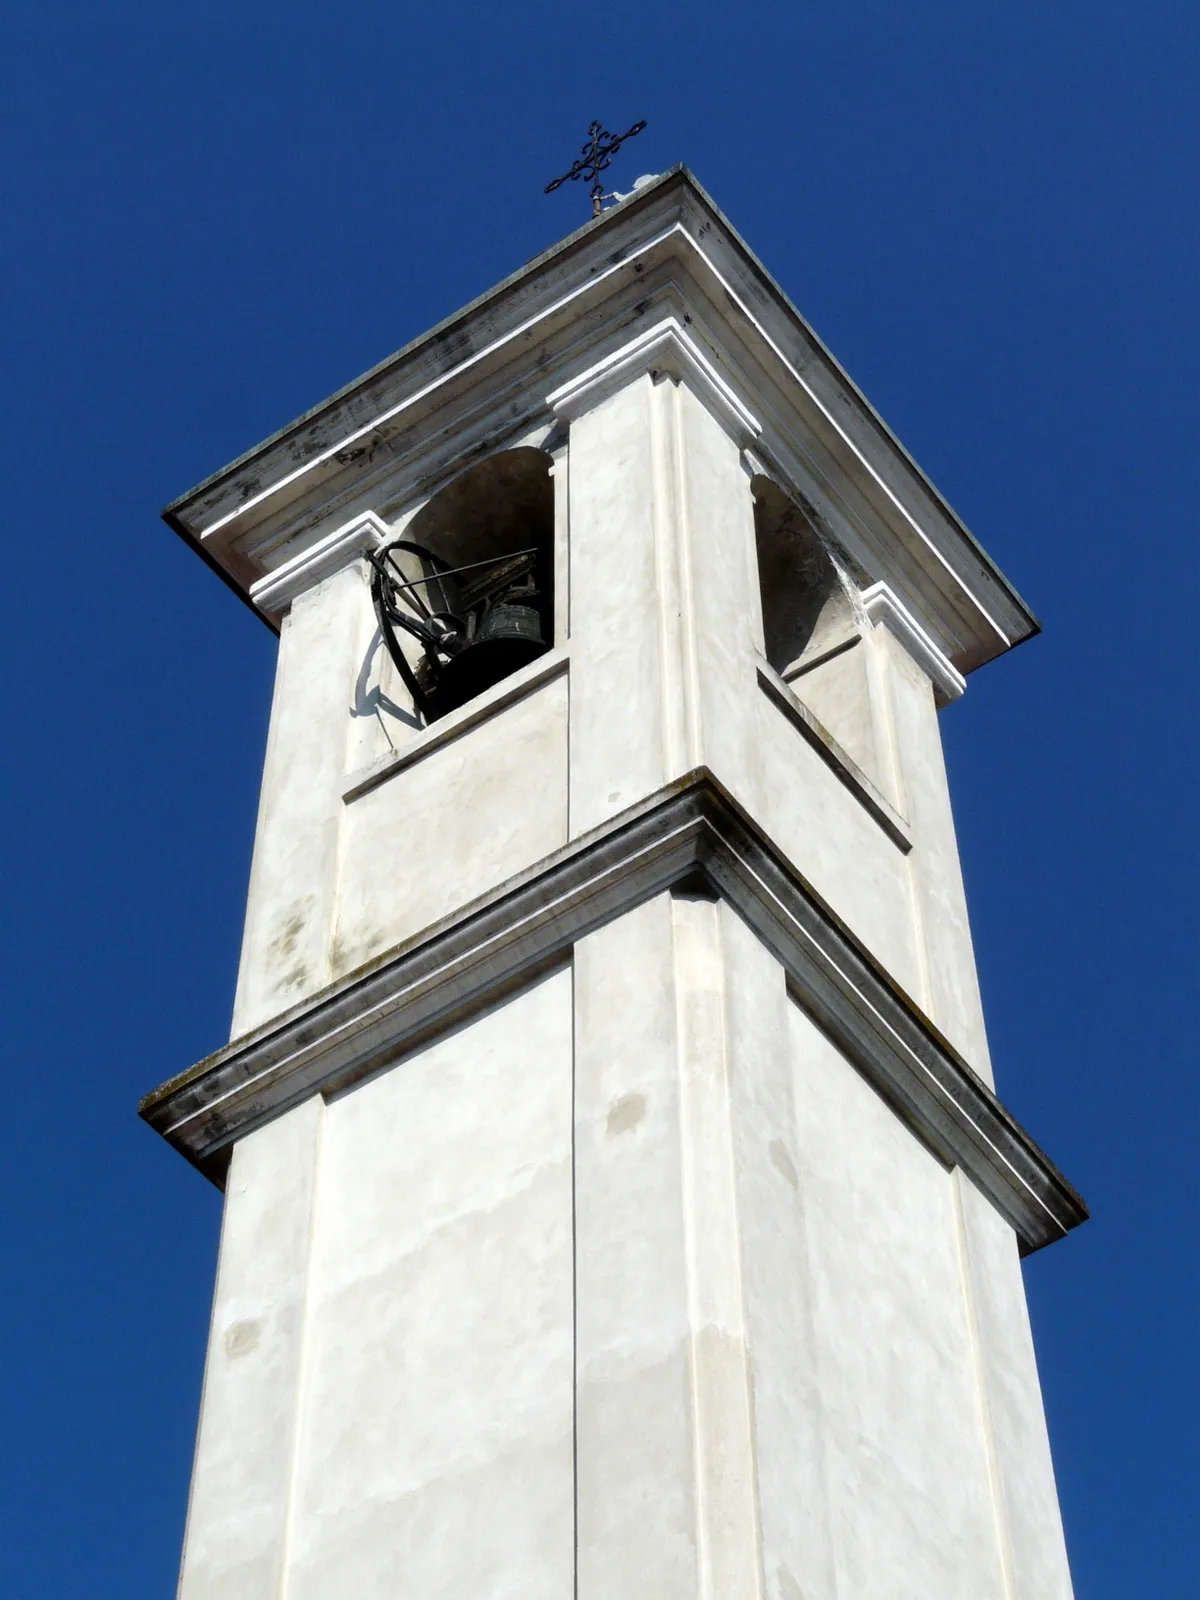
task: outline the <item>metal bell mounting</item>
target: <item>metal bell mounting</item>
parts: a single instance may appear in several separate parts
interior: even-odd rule
[[[396,540],[372,554],[372,595],[384,643],[424,722],[431,722],[468,702],[548,649],[536,601],[539,593],[533,576],[538,553],[534,548],[452,568],[429,548],[411,541]],[[408,577],[395,561],[401,553],[417,558],[424,570],[420,577]],[[401,632],[418,641],[423,655],[414,665],[402,647]]]

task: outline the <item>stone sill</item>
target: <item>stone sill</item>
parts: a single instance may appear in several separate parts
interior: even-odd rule
[[[565,650],[553,648],[533,662],[506,678],[489,690],[415,735],[411,740],[350,775],[342,796],[344,803],[349,804],[507,708],[568,671],[568,656]]]
[[[789,685],[761,656],[756,663],[759,686],[787,718],[884,832],[903,853],[908,854],[914,845],[909,824],[791,689]]]

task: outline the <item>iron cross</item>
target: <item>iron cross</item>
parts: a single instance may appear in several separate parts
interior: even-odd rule
[[[590,192],[594,218],[601,214],[604,200],[612,197],[605,195],[599,174],[610,165],[611,159],[623,142],[639,133],[648,124],[643,120],[636,122],[625,134],[615,135],[603,130],[600,121],[593,121],[589,127],[589,142],[581,147],[581,154],[570,170],[547,185],[544,193],[550,193],[567,181],[581,178],[592,181]]]

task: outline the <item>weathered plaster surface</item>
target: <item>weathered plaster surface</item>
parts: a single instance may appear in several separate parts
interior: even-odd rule
[[[580,941],[575,954],[576,1027],[575,1114],[577,1303],[578,1579],[580,1600],[641,1592],[686,1600],[700,1592],[692,1452],[687,1297],[670,904],[664,895]]]
[[[921,969],[911,992],[920,997],[929,1015],[988,1083],[993,1080],[944,761],[931,682],[891,634],[877,628],[874,643],[882,661],[895,742],[895,758],[905,811],[911,823],[914,847],[908,862],[916,943]]]
[[[789,858],[802,863],[813,884],[909,993],[919,993],[917,955],[905,855],[804,740],[799,737],[771,700],[760,694],[754,704],[765,811],[771,832]]]
[[[256,1026],[295,1001],[320,989],[329,979],[330,940],[335,912],[348,692],[355,676],[360,621],[370,604],[365,579],[359,566],[346,567],[297,599],[288,613],[281,637],[233,1026],[234,1035]]]
[[[340,976],[429,926],[478,895],[480,888],[500,883],[555,851],[567,838],[567,737],[568,681],[564,674],[398,775],[351,801],[344,814],[336,928],[331,953],[331,976]],[[487,795],[486,804],[471,804],[468,796]]]
[[[793,691],[810,708],[821,723],[832,731],[860,769],[878,785],[881,780],[879,737],[875,723],[869,686],[867,652],[856,644],[818,662],[801,676],[788,679]]]
[[[837,1536],[832,1520],[813,1278],[801,1185],[795,1083],[791,1060],[788,994],[781,966],[728,906],[719,907],[723,954],[731,1134],[736,1186],[744,1320],[749,1358],[749,1382],[765,1593],[780,1600],[836,1594],[834,1556]]]
[[[1017,1257],[1081,1222],[1084,1205],[994,1096],[936,714],[970,669],[1036,630],[1030,614],[687,174],[673,172],[171,509],[171,520],[282,632],[232,1043],[145,1100],[146,1119],[227,1189],[226,1215],[181,1589],[187,1600],[383,1600],[399,1594],[667,1600],[1068,1600],[1070,1587]],[[544,449],[553,466],[554,652],[441,723],[422,729],[379,645],[362,551],[411,523],[464,466],[516,444]],[[837,616],[776,671],[767,661],[751,482],[768,478],[838,565]]]
[[[817,1361],[839,1594],[886,1600],[900,1592],[943,1600],[1004,1595],[990,1502],[985,1449],[959,1268],[951,1177],[799,1010],[789,1012],[797,1118],[797,1166],[817,1331]]]
[[[579,835],[662,785],[667,776],[660,681],[662,648],[655,605],[658,588],[655,516],[655,464],[650,419],[655,390],[649,377],[642,377],[572,425],[570,450],[571,654],[581,667],[575,676],[570,733],[570,831]]]
[[[289,1595],[297,1600],[338,1595],[520,1595],[557,1600],[569,1593],[574,1559],[571,1162],[571,976],[564,970],[327,1107],[309,1275],[305,1366],[289,1548]]]
[[[992,1459],[994,1504],[1011,1595],[1069,1600],[1073,1593],[1030,1325],[1014,1236],[961,1171],[955,1173],[964,1261],[976,1347],[978,1381]]]
[[[234,1159],[181,1593],[312,1600],[453,1592],[593,1599],[639,1595],[890,1600],[897,1592],[946,1599],[1070,1594],[1013,1236],[988,1202],[923,1144],[789,996],[785,970],[731,906],[687,882],[577,940],[573,962],[330,1101],[314,1098],[239,1143]]]
[[[261,1600],[467,1593],[562,1598],[570,1594],[574,1555],[571,1083],[572,991],[570,971],[562,970],[348,1096],[309,1102],[238,1146],[231,1181],[181,1595]]]
[[[234,1153],[229,1179],[180,1587],[180,1600],[265,1600],[282,1592],[286,1565],[286,1535],[293,1484],[302,1383],[305,1316],[324,1102],[316,1097],[240,1142]]]

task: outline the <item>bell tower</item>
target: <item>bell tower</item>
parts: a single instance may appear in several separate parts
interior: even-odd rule
[[[1019,1262],[1084,1220],[1084,1204],[994,1093],[937,722],[972,670],[1037,631],[1033,616],[685,168],[651,182],[168,509],[167,520],[281,638],[231,1043],[145,1098],[141,1115],[226,1193],[223,1231],[180,1588],[184,1600],[575,1600],[1068,1600],[1071,1589]]]

